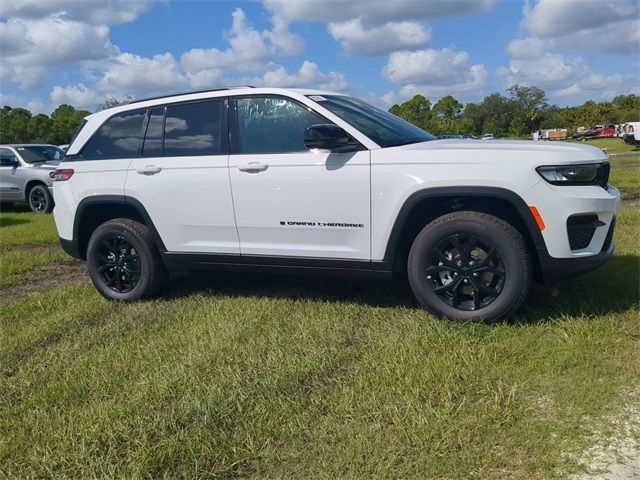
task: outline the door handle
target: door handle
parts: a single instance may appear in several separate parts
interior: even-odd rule
[[[238,170],[244,172],[255,173],[259,172],[264,171],[268,168],[268,164],[266,164],[259,162],[249,162],[245,164],[236,165]]]
[[[158,167],[154,165],[146,165],[146,166],[139,168],[136,170],[138,174],[149,175],[153,175],[158,173],[163,169],[160,167]]]

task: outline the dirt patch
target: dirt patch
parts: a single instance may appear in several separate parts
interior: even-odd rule
[[[18,284],[0,287],[0,296],[4,298],[18,298],[26,296],[34,292],[39,292],[72,285],[81,285],[88,284],[90,280],[83,262],[74,259],[68,261],[55,263],[38,267],[29,272],[28,279],[23,282]]]
[[[593,432],[592,446],[580,455],[579,463],[586,468],[586,473],[570,476],[571,480],[623,480],[640,479],[640,398],[634,394],[631,401],[625,408],[621,415],[611,420],[612,434],[604,435]]]
[[[35,251],[48,251],[61,248],[57,244],[41,243],[34,244],[28,244],[12,245],[8,245],[0,247],[0,253],[12,251],[22,251],[26,252]]]
[[[640,199],[640,193],[624,193],[621,195],[621,199],[624,201],[634,201]]]

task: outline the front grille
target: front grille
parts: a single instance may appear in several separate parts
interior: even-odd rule
[[[613,217],[602,248],[602,251],[607,251],[609,248],[613,240],[616,219],[617,218]]]
[[[586,215],[575,215],[568,218],[567,223],[567,231],[571,250],[577,250],[587,248],[591,241],[597,227],[604,225],[604,223],[598,220],[597,214],[588,214]]]

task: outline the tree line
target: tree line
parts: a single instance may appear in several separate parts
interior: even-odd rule
[[[590,100],[578,106],[562,107],[549,104],[545,92],[534,86],[514,85],[508,89],[505,96],[496,92],[487,96],[480,102],[463,104],[449,94],[433,104],[423,95],[416,95],[411,99],[399,105],[393,105],[388,111],[436,135],[453,134],[467,134],[480,135],[491,132],[496,136],[523,137],[536,130],[543,128],[567,128],[570,132],[581,126],[611,123],[616,124],[640,120],[640,96],[634,94],[617,96],[611,102],[597,102]],[[83,118],[92,112],[85,110],[76,110],[72,105],[62,104],[50,116],[43,114],[33,115],[28,109],[5,106],[0,110],[0,143],[47,143],[59,145],[69,143]],[[129,97],[122,99],[111,97],[98,106],[99,110],[112,107],[131,100]]]
[[[598,124],[618,124],[640,120],[640,96],[632,94],[616,96],[611,102],[597,102],[590,100],[578,106],[562,107],[555,105],[550,105],[544,91],[534,86],[514,85],[507,90],[507,95],[493,93],[485,97],[481,102],[463,104],[451,95],[445,96],[432,105],[430,101],[422,95],[416,95],[411,99],[399,105],[393,105],[388,111],[436,135],[454,134],[481,135],[489,132],[496,136],[523,137],[534,131],[545,128],[566,128],[571,132],[581,126],[588,127]]]
[[[92,112],[82,109],[76,110],[72,105],[62,104],[54,110],[50,116],[41,113],[34,115],[26,108],[13,108],[5,105],[0,111],[0,144],[23,143],[42,143],[58,145],[69,143],[83,119]],[[131,101],[132,97],[119,98],[111,96],[105,99],[103,103],[98,105],[98,110],[114,107]]]

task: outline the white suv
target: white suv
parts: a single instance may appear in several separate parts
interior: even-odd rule
[[[135,102],[90,115],[70,146],[54,178],[54,214],[62,246],[71,255],[86,260],[95,288],[108,299],[130,301],[151,295],[163,285],[169,271],[208,268],[266,269],[407,276],[418,302],[435,315],[457,320],[495,320],[515,311],[526,297],[533,279],[554,284],[558,279],[597,268],[613,255],[614,217],[621,198],[617,189],[608,185],[609,163],[603,151],[586,145],[515,141],[439,140],[413,125],[350,96],[322,91],[237,87],[163,97]]]

